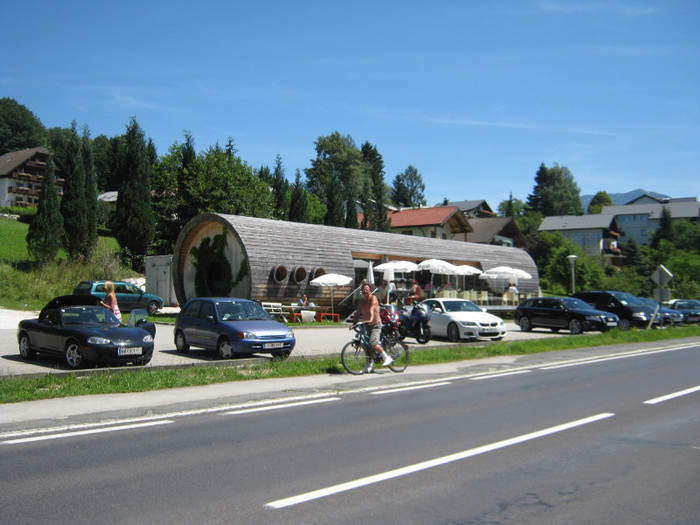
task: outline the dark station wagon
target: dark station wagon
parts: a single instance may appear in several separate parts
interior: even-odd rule
[[[568,297],[540,297],[527,299],[519,305],[514,314],[515,321],[524,332],[539,327],[548,328],[555,332],[562,330],[567,330],[572,334],[579,334],[585,331],[604,331],[618,326],[619,319],[617,315],[605,311],[595,310],[587,303],[579,299]]]
[[[120,311],[125,312],[129,312],[135,309],[146,309],[149,315],[154,315],[158,310],[162,308],[164,302],[161,297],[151,294],[146,293],[137,286],[128,282],[118,281],[114,281],[115,293]],[[93,281],[81,281],[75,288],[73,292],[76,295],[90,294],[104,299],[105,293],[105,281],[101,280]]]

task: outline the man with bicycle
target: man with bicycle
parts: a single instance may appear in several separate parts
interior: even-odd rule
[[[378,299],[371,292],[371,288],[368,283],[364,283],[361,288],[362,297],[358,303],[353,322],[355,324],[360,316],[369,336],[369,343],[372,348],[383,360],[382,366],[388,366],[394,361],[385,351],[381,344],[381,329],[382,329]]]

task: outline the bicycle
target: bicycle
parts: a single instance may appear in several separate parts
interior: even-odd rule
[[[374,363],[381,363],[382,359],[369,344],[369,336],[363,323],[357,323],[352,327],[357,334],[354,339],[345,344],[341,352],[341,362],[348,373],[355,375],[372,372]],[[381,344],[385,351],[394,361],[387,367],[394,372],[403,372],[409,364],[409,353],[408,346],[402,341],[396,338],[391,338],[382,332]]]

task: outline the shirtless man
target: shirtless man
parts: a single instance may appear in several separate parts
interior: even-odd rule
[[[362,297],[358,303],[357,309],[354,317],[353,324],[357,323],[359,315],[369,335],[369,342],[374,351],[383,359],[382,366],[389,366],[393,361],[391,357],[387,355],[380,343],[381,335],[381,324],[378,298],[371,294],[371,288],[369,284],[365,283],[361,288]]]

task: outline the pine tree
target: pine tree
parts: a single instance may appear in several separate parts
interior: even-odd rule
[[[63,216],[65,233],[64,246],[71,259],[77,259],[83,257],[91,251],[87,248],[89,243],[88,222],[88,208],[86,198],[86,177],[84,161],[81,150],[81,141],[78,135],[75,120],[67,134],[64,153],[63,168],[64,185],[61,203],[61,215]]]
[[[85,172],[85,194],[87,230],[87,236],[86,241],[82,255],[89,260],[96,249],[98,240],[97,227],[98,218],[97,203],[97,175],[95,167],[93,150],[89,132],[89,128],[86,125],[83,130],[83,134],[81,144],[81,150]]]
[[[290,203],[289,220],[295,222],[305,223],[309,222],[308,205],[308,194],[304,187],[299,169],[297,169],[293,186],[292,184]]]
[[[115,233],[121,248],[124,261],[137,271],[143,271],[145,266],[145,257],[152,243],[155,229],[155,222],[151,204],[151,190],[150,186],[151,168],[147,147],[143,131],[132,116],[125,137],[125,152],[120,164],[122,185],[119,190],[116,213],[118,229]]]
[[[364,164],[367,166],[368,174],[366,194],[361,200],[364,206],[365,224],[361,227],[373,230],[386,232],[390,231],[390,222],[387,213],[388,209],[387,204],[389,197],[389,191],[384,180],[384,166],[383,159],[376,147],[365,141],[361,148]]]
[[[47,169],[41,187],[37,212],[29,227],[26,239],[29,252],[41,266],[53,262],[61,246],[63,234],[63,218],[60,212],[57,189],[55,184],[54,165],[53,157],[50,157],[47,163]]]

